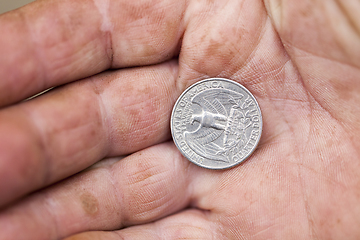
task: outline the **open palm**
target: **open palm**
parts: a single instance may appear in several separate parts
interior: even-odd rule
[[[360,32],[359,1],[313,1],[197,0],[155,0],[120,1],[110,0],[48,1],[42,0],[13,12],[0,16],[0,77],[0,169],[0,239],[58,239],[78,234],[68,239],[356,239],[360,236],[360,207],[359,120]],[[246,162],[227,170],[207,170],[194,165],[184,158],[170,140],[169,125],[171,110],[178,96],[190,85],[206,77],[223,77],[233,79],[248,88],[258,100],[263,116],[263,134],[258,148]],[[47,88],[61,86],[27,102],[19,102]]]

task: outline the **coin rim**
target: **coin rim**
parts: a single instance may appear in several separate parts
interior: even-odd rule
[[[191,85],[183,91],[181,95],[178,98],[173,107],[170,120],[170,126],[172,138],[175,145],[182,155],[192,163],[203,168],[209,169],[218,170],[228,169],[240,164],[241,163],[248,159],[254,152],[257,148],[257,147],[262,135],[263,121],[261,109],[256,98],[254,96],[246,87],[235,81],[230,79],[222,78],[209,78],[197,82]],[[255,99],[256,106],[258,107],[261,123],[259,129],[260,127],[260,133],[258,138],[254,146],[254,147],[244,159],[231,165],[224,167],[211,167],[203,165],[192,160],[187,156],[185,155],[179,146],[176,140],[175,139],[173,128],[173,118],[176,106],[177,106],[179,102],[186,93],[195,86],[208,81],[215,81],[213,80],[218,80],[228,82],[236,85],[243,89],[246,92],[254,99]]]

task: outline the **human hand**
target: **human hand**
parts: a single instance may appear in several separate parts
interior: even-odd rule
[[[3,108],[0,112],[0,203],[3,208],[0,214],[0,239],[59,239],[78,233],[70,239],[357,239],[359,235],[359,131],[359,77],[360,56],[358,7],[356,2],[309,1],[245,1],[234,0],[194,1],[159,0],[155,1],[122,1],[96,0],[92,2],[63,0],[59,1],[40,1],[0,17],[0,52],[0,103]],[[263,134],[259,147],[248,160],[231,169],[219,171],[203,169],[188,162],[170,142],[169,123],[171,109],[176,99],[186,87],[206,77],[223,77],[233,79],[248,88],[258,100],[263,116]],[[30,101],[17,103],[46,88],[64,85]]]

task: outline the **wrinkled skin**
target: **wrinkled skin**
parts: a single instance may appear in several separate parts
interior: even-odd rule
[[[41,0],[18,10],[0,16],[0,164],[0,239],[112,239],[360,239],[360,234],[360,103],[360,2],[355,0],[264,0],[154,0],[57,0],[51,1]],[[208,170],[195,166],[180,155],[170,138],[169,121],[172,107],[178,96],[190,85],[206,77],[226,77],[241,83],[255,95],[262,110],[264,124],[262,138],[258,148],[248,160],[233,168],[221,171]],[[31,101],[21,101],[48,88],[63,85]]]

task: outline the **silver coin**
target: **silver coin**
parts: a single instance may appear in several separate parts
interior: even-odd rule
[[[176,102],[171,115],[171,131],[174,142],[182,154],[190,161],[202,167],[210,169],[223,169],[232,167],[240,163],[249,157],[255,150],[259,142],[262,131],[262,116],[261,111],[257,102],[253,95],[243,86],[231,80],[220,78],[211,78],[195,83],[184,91]]]

